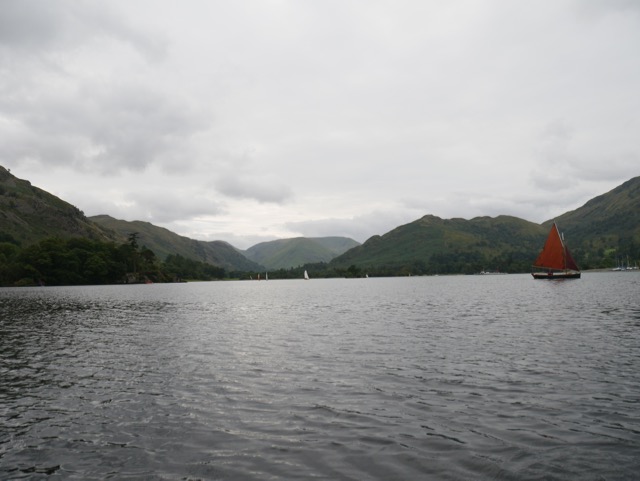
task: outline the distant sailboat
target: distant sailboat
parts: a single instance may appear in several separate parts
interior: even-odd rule
[[[265,280],[269,281],[267,280],[270,280],[268,278],[268,274],[266,271],[265,276]]]
[[[304,278],[305,280],[309,280],[309,276],[306,270],[304,272]]]
[[[544,269],[546,272],[532,272],[533,279],[557,279],[580,278],[581,274],[579,269],[564,242],[563,236],[560,233],[556,224],[554,223],[541,252],[533,264],[533,268]]]

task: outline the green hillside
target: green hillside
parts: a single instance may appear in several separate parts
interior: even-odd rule
[[[31,185],[29,181],[16,178],[4,167],[0,166],[0,242],[11,242],[19,245],[26,246],[48,237],[56,237],[65,239],[79,237],[104,241],[115,241],[117,236],[104,230],[86,218],[82,212],[74,206],[45,191]]]
[[[152,250],[160,259],[164,259],[169,255],[179,255],[188,259],[192,259],[225,268],[230,271],[261,271],[263,267],[246,258],[228,243],[221,241],[200,241],[181,236],[161,227],[142,221],[129,221],[119,220],[107,215],[99,215],[88,218],[93,222],[105,228],[113,231],[125,238],[132,233],[138,233],[138,243]]]
[[[270,269],[285,269],[299,266],[310,263],[327,262],[351,248],[360,245],[355,240],[343,237],[332,237],[310,238],[298,237],[300,238],[282,239],[257,244],[243,252],[247,258]]]
[[[454,273],[470,273],[482,271],[527,272],[542,246],[552,223],[557,222],[579,266],[583,269],[614,267],[620,262],[640,263],[640,177],[636,177],[607,193],[594,198],[581,207],[540,225],[513,217],[501,216],[495,218],[483,217],[471,219],[442,219],[432,216],[427,216],[408,224],[397,228],[382,236],[374,236],[363,244],[334,259],[329,267],[340,270],[352,266],[362,272],[384,275]]]
[[[147,222],[118,220],[106,215],[88,218],[76,207],[12,175],[7,169],[0,167],[0,242],[26,247],[49,238],[78,239],[126,244],[130,234],[137,233],[137,243],[150,249],[162,260],[175,255],[234,271],[256,272],[279,269],[283,276],[300,274],[285,271],[312,264],[317,275],[324,269],[324,275],[385,275],[471,273],[483,271],[527,272],[542,246],[553,219],[540,225],[510,216],[480,217],[472,219],[443,219],[430,215],[371,238],[361,245],[349,238],[337,237],[283,239],[258,244],[243,252],[222,241],[205,242],[187,238]],[[555,218],[578,264],[582,269],[614,267],[621,262],[640,263],[640,177],[635,177],[609,192],[594,198],[581,207]]]
[[[577,260],[581,260],[583,265],[614,267],[619,262],[628,258],[636,262],[640,262],[640,177],[635,177],[626,182],[609,192],[594,198],[578,209],[568,212],[552,220],[546,221],[543,225],[548,229],[554,220],[565,234],[567,243]]]
[[[336,268],[343,268],[354,265],[366,272],[383,275],[403,272],[417,274],[458,273],[473,273],[485,270],[511,272],[527,270],[535,254],[543,244],[546,232],[542,226],[515,217],[501,216],[495,218],[479,217],[471,220],[459,219],[442,219],[430,214],[411,223],[399,227],[382,236],[374,236],[361,245],[334,259],[330,265]]]

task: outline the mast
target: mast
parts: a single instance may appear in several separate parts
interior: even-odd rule
[[[567,270],[567,250],[566,246],[564,242],[564,234],[560,232],[557,226],[554,221],[554,225],[557,231],[559,236],[562,249],[563,270]]]

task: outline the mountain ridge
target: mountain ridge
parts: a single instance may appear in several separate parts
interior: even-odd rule
[[[366,271],[379,271],[383,268],[394,271],[405,269],[407,273],[426,274],[461,272],[471,273],[487,269],[505,271],[509,270],[507,264],[516,262],[521,269],[531,253],[540,247],[545,235],[544,228],[537,224],[512,216],[478,217],[468,220],[459,218],[445,219],[432,215],[425,215],[419,219],[396,228],[381,236],[374,236],[361,245],[332,260],[330,265],[339,268],[355,265]],[[508,256],[501,258],[507,252]]]
[[[583,269],[615,266],[617,256],[627,256],[635,260],[640,259],[640,177],[635,177],[606,193],[589,200],[582,206],[539,225],[513,216],[479,217],[471,219],[442,219],[436,216],[428,215],[392,230],[381,236],[373,236],[361,245],[332,260],[329,266],[340,270],[352,265],[364,271],[374,270],[381,275],[400,272],[420,274],[453,273],[472,273],[488,269],[509,272],[526,272],[542,247],[550,226],[555,221],[567,236],[567,242],[575,259]]]
[[[265,269],[293,269],[307,264],[326,265],[329,272],[342,272],[353,266],[352,273],[360,269],[383,275],[443,273],[448,272],[471,273],[477,270],[526,271],[539,251],[550,224],[555,220],[567,235],[568,243],[579,265],[584,268],[614,266],[618,257],[625,256],[640,261],[640,177],[634,177],[608,192],[595,197],[576,209],[539,224],[511,216],[442,219],[430,213],[381,235],[374,235],[360,245],[352,239],[334,236],[319,238],[294,238],[263,242],[243,251],[223,241],[201,241],[182,236],[148,222],[119,220],[107,215],[87,217],[76,207],[12,175],[9,171],[0,165],[0,241],[25,246],[47,237],[80,237],[109,242],[126,242],[129,234],[137,231],[140,243],[157,253],[160,258],[173,254],[223,267],[232,271],[259,272]]]
[[[117,236],[110,232],[106,231],[90,221],[81,210],[69,203],[33,185],[27,180],[19,179],[11,174],[9,170],[0,165],[0,219],[2,220],[0,233],[2,237],[0,241],[10,242],[19,245],[26,245],[50,236],[55,236],[63,238],[84,237],[94,240],[109,241],[118,241]]]
[[[125,221],[103,214],[89,217],[90,220],[106,229],[112,230],[124,238],[133,233],[138,234],[138,243],[152,250],[160,259],[164,259],[169,255],[180,255],[186,258],[196,260],[224,268],[231,271],[262,271],[264,267],[248,259],[230,244],[224,241],[200,241],[179,235],[165,228],[157,226],[145,221]]]

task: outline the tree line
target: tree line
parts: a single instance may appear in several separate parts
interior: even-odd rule
[[[484,271],[508,273],[518,273],[529,272],[531,268],[531,257],[514,253],[504,256],[488,257],[476,252],[459,252],[457,253],[440,253],[431,255],[427,261],[419,260],[401,263],[374,264],[352,264],[347,267],[329,262],[310,263],[294,268],[272,270],[268,272],[268,279],[293,279],[302,278],[306,269],[312,278],[348,278],[412,276],[458,274],[477,274]],[[246,278],[258,279],[258,273],[247,274]],[[261,279],[265,279],[263,273]]]
[[[177,282],[188,280],[213,280],[226,278],[227,274],[224,268],[185,258],[179,255],[170,255],[163,261],[157,258],[154,252],[146,247],[138,245],[136,233],[131,233],[127,243],[118,244],[81,238],[62,239],[58,238],[49,238],[25,247],[21,247],[11,239],[6,237],[0,239],[0,286],[53,285],[84,285],[130,283]]]
[[[520,252],[513,252],[493,257],[476,252],[434,253],[428,259],[394,264],[375,265],[353,264],[347,267],[324,262],[307,264],[294,268],[273,270],[268,272],[227,272],[224,268],[176,255],[170,255],[164,260],[158,259],[153,251],[144,246],[139,246],[137,233],[130,234],[127,242],[120,244],[98,241],[85,238],[48,238],[23,248],[10,235],[0,233],[0,286],[57,285],[98,285],[102,284],[176,282],[192,280],[249,279],[283,279],[302,278],[306,269],[312,278],[346,278],[449,274],[474,274],[484,271],[512,273],[529,272],[532,260],[531,255]],[[633,260],[640,256],[638,246],[633,240],[625,239],[626,243],[621,242],[617,249],[586,250],[582,246],[575,249],[573,254],[582,269],[615,267],[620,252],[628,252],[632,255],[619,258]]]
[[[531,271],[531,266],[536,256],[527,251],[511,251],[498,256],[487,255],[477,251],[457,251],[432,253],[428,258],[394,263],[364,263],[352,264],[347,267],[330,262],[307,264],[294,268],[273,270],[268,272],[269,279],[283,279],[302,278],[305,269],[314,278],[336,278],[388,277],[407,276],[438,275],[471,275],[483,272],[506,273],[526,273]],[[591,259],[580,249],[576,249],[574,256],[582,270],[615,266],[610,259]],[[255,272],[251,278],[257,279]]]

